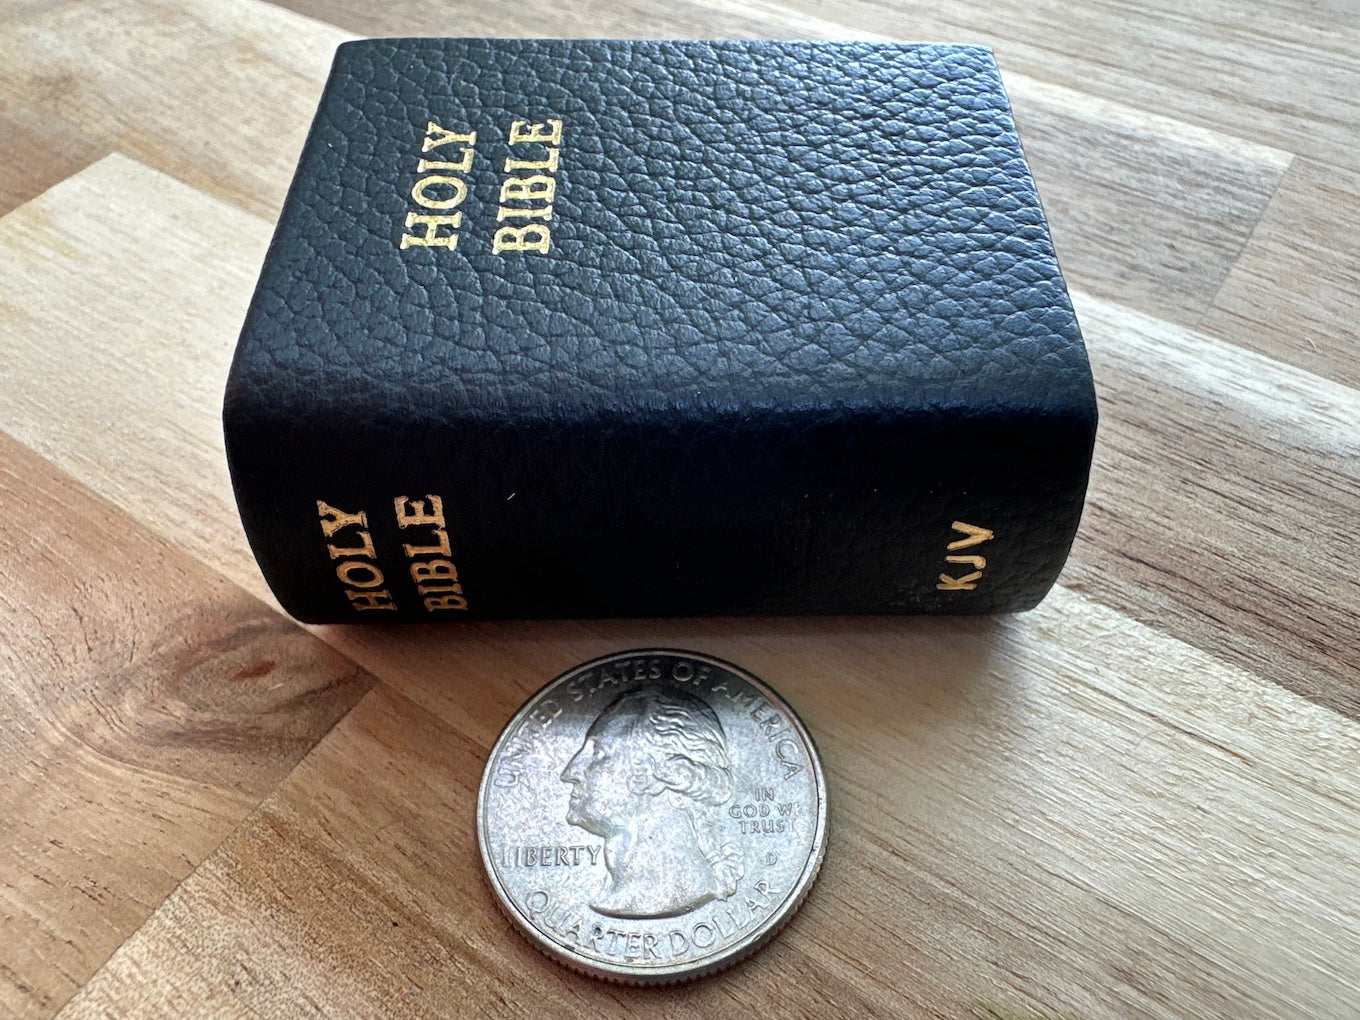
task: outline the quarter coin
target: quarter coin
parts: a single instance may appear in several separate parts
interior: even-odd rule
[[[817,873],[825,849],[826,793],[824,776],[813,741],[792,709],[766,684],[734,665],[697,652],[651,649],[618,653],[582,664],[549,683],[518,710],[493,747],[481,782],[477,811],[478,839],[489,882],[502,909],[535,945],[569,967],[597,977],[629,983],[660,983],[694,978],[732,965],[769,941],[799,908]]]

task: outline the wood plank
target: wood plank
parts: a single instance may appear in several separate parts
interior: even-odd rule
[[[491,659],[478,666],[475,657],[462,668],[470,683],[479,683],[477,700],[472,702],[444,680],[438,666],[469,645],[496,648],[509,646],[519,649],[515,654],[528,657],[531,662],[542,656],[541,649],[558,637],[567,642],[580,658],[648,635],[648,640],[664,639],[693,644],[704,635],[728,633],[730,644],[719,643],[715,650],[748,661],[750,649],[767,645],[776,647],[787,645],[794,649],[794,655],[823,663],[822,678],[836,673],[818,655],[816,648],[819,642],[829,642],[828,647],[834,648],[838,639],[850,644],[843,651],[842,668],[849,668],[860,679],[892,675],[884,667],[885,663],[914,661],[918,654],[912,647],[893,646],[891,629],[885,635],[874,628],[879,625],[872,621],[817,621],[800,624],[797,632],[791,632],[787,625],[780,622],[729,621],[725,623],[638,624],[636,630],[629,630],[626,624],[606,632],[593,632],[590,624],[576,623],[507,625],[503,628],[430,628],[417,636],[388,630],[373,631],[360,628],[331,628],[327,638],[351,646],[359,656],[378,668],[424,709],[447,718],[451,727],[485,747],[500,724],[534,682],[547,676],[558,664],[516,674],[533,678],[508,687],[497,680],[503,659]],[[195,194],[183,186],[123,160],[115,159],[102,163],[39,201],[67,205],[76,217],[102,203],[110,208],[103,231],[109,248],[108,263],[83,261],[73,251],[67,270],[50,274],[50,285],[56,293],[75,282],[75,275],[87,274],[97,281],[113,272],[115,263],[123,271],[139,275],[147,271],[138,267],[138,261],[156,266],[162,257],[154,245],[147,245],[133,227],[142,223],[142,208],[177,208],[181,214],[197,215],[201,223],[225,213],[229,230],[235,220],[244,237],[252,233],[250,224],[258,222]],[[1260,427],[1250,421],[1254,416],[1265,415],[1265,424],[1273,429],[1293,428],[1303,442],[1314,441],[1325,451],[1329,445],[1345,441],[1345,431],[1335,426],[1339,412],[1334,410],[1312,415],[1292,402],[1281,404],[1272,403],[1267,399],[1279,390],[1280,380],[1289,378],[1289,369],[1260,359],[1246,367],[1238,360],[1224,358],[1222,350],[1196,350],[1191,347],[1190,353],[1182,356],[1190,359],[1198,374],[1190,373],[1188,377],[1200,388],[1188,395],[1187,406],[1200,408],[1202,413],[1222,414],[1225,409],[1240,405],[1239,411],[1246,427]],[[1105,372],[1100,359],[1102,350],[1109,350],[1116,355],[1111,367],[1124,372],[1141,365],[1146,377],[1134,380],[1134,392],[1147,392],[1161,379],[1188,375],[1175,359],[1176,354],[1195,342],[1193,335],[1110,306],[1084,300],[1080,309],[1092,335],[1093,355],[1096,359],[1098,371]],[[196,350],[211,364],[213,357],[219,358],[219,369],[225,365],[226,347],[219,338],[205,344],[200,333],[180,331],[180,323],[169,322],[162,330],[146,328],[155,321],[148,308],[110,309],[115,315],[104,319],[105,311],[95,304],[93,311],[105,325],[104,337],[111,348],[126,351],[128,342],[156,345],[167,343],[171,339],[190,345],[178,362],[182,372],[202,371],[201,363],[191,351]],[[89,484],[109,486],[114,473],[96,456],[75,458],[70,440],[60,441],[62,433],[70,433],[69,410],[65,429],[42,428],[44,417],[53,420],[41,403],[31,404],[24,418],[36,423],[33,441],[49,444],[53,455],[64,455],[84,471]],[[102,365],[97,349],[84,361],[68,357],[63,371],[58,372],[65,407],[99,407],[97,399],[107,387],[102,366],[97,372],[81,368],[83,364]],[[152,523],[164,527],[174,518],[164,513],[161,486],[145,486],[140,490],[132,486],[122,488],[122,496]],[[194,467],[191,457],[178,483],[169,487],[181,491],[188,504],[199,505],[201,496],[217,484],[208,473]],[[224,528],[208,527],[186,539],[199,554],[212,558],[223,558],[225,548],[217,536]],[[205,421],[211,422],[215,434],[215,403],[200,404],[196,401],[176,410],[176,419],[191,435],[195,434],[193,407]],[[88,329],[72,329],[81,321],[78,317],[74,323],[62,319],[34,325],[34,336],[43,338],[74,332],[79,335],[92,335]],[[131,394],[129,405],[120,411],[119,417],[131,415],[133,419],[148,412],[158,396],[154,389],[149,393]],[[968,888],[983,889],[1006,900],[1011,895],[1001,878],[986,870],[977,873],[979,881]],[[924,898],[932,888],[939,896],[951,896],[940,875],[920,877],[912,895]],[[847,730],[835,739],[835,744],[861,742],[865,756],[881,734],[870,729],[857,735]],[[1028,935],[1033,942],[1029,951],[1050,954],[1058,936],[1052,932]],[[28,242],[12,247],[16,255],[26,251],[35,252],[34,259],[42,259],[41,235],[24,234]],[[1099,774],[1098,756],[1108,753],[1109,747],[1094,742],[1086,751],[1092,758],[1083,768],[1090,768],[1093,774]],[[1353,391],[1334,386],[1329,393],[1331,405],[1344,411]],[[157,301],[164,302],[168,287],[174,286],[171,276],[152,275],[146,278],[155,281]],[[0,223],[0,238],[16,221],[25,224],[21,229],[28,232],[33,224],[21,216],[15,221],[15,214]],[[210,287],[220,305],[224,306],[240,298],[223,292],[221,287]],[[1138,442],[1147,439],[1135,429],[1126,425],[1132,440],[1131,457],[1138,457]],[[146,455],[123,449],[123,444],[113,444],[103,456]],[[210,321],[220,313],[209,295],[198,299],[209,303],[202,310]],[[1083,599],[1077,607],[1067,610],[1078,619],[1088,617],[1092,611]],[[140,200],[123,206],[108,200],[109,195],[142,196]],[[916,831],[900,816],[889,828],[895,832]],[[885,702],[866,718],[890,718],[889,707]],[[941,624],[904,622],[899,625],[912,634],[917,627],[945,626]],[[199,254],[191,249],[180,253],[171,261],[176,265],[186,258],[192,261]],[[1130,480],[1146,477],[1146,468],[1131,469],[1125,473]],[[1107,586],[1088,584],[1094,596],[1107,597]],[[970,676],[982,669],[991,673],[992,667],[974,661],[968,671]],[[1295,380],[1295,388],[1317,390],[1312,380]],[[873,853],[868,847],[862,851],[865,869],[872,867]],[[872,788],[878,789],[891,781],[880,773],[875,776]],[[1221,378],[1204,376],[1205,365],[1219,367]],[[903,694],[903,702],[914,704],[920,700],[919,691]],[[178,382],[161,382],[161,392],[174,392]],[[956,795],[946,783],[936,796],[946,798]],[[1285,408],[1297,421],[1279,421],[1280,408]],[[153,221],[145,225],[151,237],[160,232],[160,226]],[[1162,421],[1163,413],[1156,407],[1148,420],[1153,423]],[[1044,711],[1058,711],[1045,697],[1035,704],[1044,706]],[[866,808],[866,814],[851,811],[851,818],[873,817],[874,812]],[[1059,895],[1054,889],[1045,887],[1041,893],[1045,899]],[[1109,654],[1117,665],[1122,662],[1118,649],[1110,649]],[[789,662],[779,672],[791,671],[797,676],[796,662]],[[805,697],[812,698],[814,694],[810,681],[804,684]],[[872,1000],[874,992],[871,986],[857,992]],[[1268,444],[1275,441],[1275,434],[1268,431],[1261,443]],[[22,277],[30,284],[37,283],[40,273]],[[64,236],[60,223],[52,227],[53,236]],[[26,376],[13,376],[7,372],[5,376],[27,380],[38,376],[31,372]],[[72,314],[55,301],[59,316]],[[850,900],[858,909],[866,895]],[[128,321],[120,330],[117,315],[123,315]],[[1315,503],[1314,494],[1307,494],[1304,499],[1310,506]],[[962,851],[951,844],[948,851],[951,857]],[[1008,1001],[998,993],[987,1001]],[[1054,1003],[1054,999],[1038,996],[1035,1001]],[[249,561],[243,561],[237,569],[250,570]],[[128,232],[126,239],[116,240],[118,232]],[[9,261],[26,273],[17,258]],[[905,938],[909,933],[898,928],[895,934]],[[245,556],[244,548],[237,548],[233,555]],[[1040,899],[1040,893],[1030,890],[1032,900]],[[1133,668],[1140,669],[1145,665],[1141,657]],[[20,344],[20,351],[25,350],[37,350],[36,342],[29,349]],[[230,507],[224,507],[214,513],[230,513]],[[1246,508],[1259,515],[1263,507]],[[1057,966],[1046,955],[1046,967]],[[1107,408],[1107,434],[1112,426]],[[1108,319],[1106,327],[1090,327]],[[37,307],[48,307],[47,301],[37,301]],[[201,243],[211,245],[211,233]],[[1196,478],[1188,482],[1192,494]],[[103,255],[90,255],[85,258],[103,259]],[[986,717],[986,711],[978,710],[980,719]],[[1195,621],[1187,612],[1187,625]],[[91,310],[86,308],[76,314],[89,314]],[[128,439],[145,443],[132,434]],[[955,624],[950,624],[948,633],[954,633]],[[1305,562],[1295,553],[1295,562]],[[1017,817],[1025,815],[1017,806]],[[1151,357],[1160,352],[1161,361]],[[1113,427],[1118,433],[1117,415]],[[1113,395],[1106,393],[1107,405]],[[942,930],[939,935],[948,935],[950,931]],[[1000,882],[1002,893],[994,888]],[[249,274],[243,270],[241,275],[248,279]],[[940,989],[930,986],[932,994]],[[1213,394],[1213,403],[1205,398]],[[1185,437],[1178,437],[1178,442],[1185,442]],[[1047,946],[1042,951],[1033,946]],[[1138,402],[1130,402],[1137,410]],[[913,849],[917,839],[913,834]],[[692,629],[686,634],[685,625]],[[203,435],[209,434],[205,425]],[[968,831],[974,823],[969,820]],[[1066,846],[1059,841],[1053,845]],[[218,257],[227,260],[225,253]]]
[[[98,143],[147,164],[248,211],[274,218],[287,188],[336,46],[349,37],[343,32],[264,3],[242,5],[105,1],[34,6],[0,34],[0,97],[15,100],[45,114],[55,114]]]
[[[1042,197],[1061,264],[1070,283],[1097,296],[1116,298],[1123,304],[1181,324],[1192,325],[1205,313],[1263,214],[1291,159],[1288,154],[1017,74],[1004,75],[1023,143]]]
[[[29,201],[0,219],[0,424],[42,457],[0,436],[0,499],[11,527],[0,536],[0,719],[0,876],[0,1015],[48,1015],[122,942],[68,1008],[68,1016],[773,1013],[1017,1017],[1347,1017],[1360,997],[1360,811],[1355,507],[1360,506],[1355,339],[1360,7],[1342,0],[1023,2],[693,0],[681,3],[332,5],[314,10],[360,31],[507,34],[902,36],[985,41],[997,46],[1088,337],[1105,414],[1088,512],[1062,587],[1035,612],[1008,619],[562,621],[315,631],[340,658],[201,565],[262,591],[227,490],[217,413],[230,347],[333,47],[347,33],[256,0],[12,3],[0,13],[0,115],[28,124],[0,171]],[[488,744],[523,697],[554,673],[594,654],[655,642],[694,647],[740,661],[777,685],[805,715],[826,756],[834,802],[827,869],[801,916],[770,949],[729,975],[678,990],[623,990],[573,977],[536,955],[496,913],[472,850],[471,796]],[[31,145],[81,160],[120,151],[82,171],[24,152]],[[324,738],[325,727],[372,683],[355,665],[382,679]]]
[[[1355,579],[1360,571],[1360,551],[1354,540],[1360,483],[1360,391],[1213,339],[1078,294],[1078,310],[1086,335],[1101,398],[1102,421],[1085,518],[1062,582],[1355,718],[1360,715],[1360,651],[1355,641]]]
[[[234,503],[222,445],[220,410],[226,371],[271,230],[264,222],[117,155],[103,160],[0,220],[0,311],[8,333],[0,355],[0,426],[134,515],[262,598],[270,598],[251,558]]]
[[[1076,595],[1060,591],[1033,614],[998,620],[826,620],[790,628],[779,621],[650,621],[408,628],[407,642],[445,663],[437,678],[445,696],[420,707],[383,683],[345,718],[243,828],[197,870],[77,997],[63,1016],[179,1016],[196,1005],[251,1014],[437,1015],[462,1014],[687,1016],[749,1009],[752,993],[790,1015],[818,1015],[830,1002],[849,1015],[1161,1017],[1342,1016],[1360,989],[1360,784],[1351,765],[1360,751],[1360,726]],[[725,975],[671,991],[624,989],[576,977],[537,954],[498,913],[482,879],[472,831],[474,796],[487,745],[513,703],[561,669],[598,652],[656,640],[736,658],[777,686],[801,712],[826,756],[833,814],[825,871],[802,913],[770,949]]]
[[[0,436],[0,502],[11,526],[0,532],[0,561],[5,564],[0,603],[0,818],[0,1013],[8,1017],[48,1016],[66,999],[274,786],[369,686],[370,678],[270,610],[94,496],[9,437]]]
[[[611,0],[583,0],[568,6],[548,0],[519,0],[513,19],[507,19],[505,9],[490,5],[471,5],[452,0],[396,0],[379,6],[362,0],[276,0],[278,5],[361,36],[417,35],[436,36],[501,36],[621,38],[722,38],[757,37],[768,34],[769,16],[763,13],[748,13],[736,7],[719,9],[691,0],[655,0],[625,6]]]
[[[118,1016],[132,1006],[139,1016],[169,1016],[210,1009],[259,1015],[442,1016],[500,1014],[535,1016],[550,1012],[585,1017],[639,999],[654,1005],[731,1003],[735,990],[708,982],[667,992],[631,992],[577,977],[551,963],[509,927],[485,887],[470,821],[485,750],[382,685],[346,718],[260,813],[219,851],[76,1000],[62,1016]],[[173,986],[141,983],[139,975],[179,966],[185,964]],[[792,980],[787,953],[776,951],[766,959]],[[865,1000],[832,976],[830,987],[844,989],[847,1007]]]
[[[1301,159],[1291,167],[1255,232],[1200,325],[1203,331],[1354,387],[1360,386],[1360,331],[1360,281],[1355,270],[1360,263],[1360,174]]]
[[[7,102],[0,104],[0,153],[22,154],[22,158],[0,158],[0,216],[35,197],[48,188],[107,154],[107,146],[97,142],[51,113],[37,111],[22,104]]]

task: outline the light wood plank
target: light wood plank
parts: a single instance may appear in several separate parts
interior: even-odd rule
[[[421,35],[430,36],[496,36],[626,38],[737,38],[769,35],[770,16],[763,12],[747,12],[736,6],[721,9],[693,0],[647,0],[625,6],[611,0],[582,0],[569,6],[547,0],[520,0],[511,18],[505,9],[492,5],[472,5],[450,0],[397,0],[380,6],[361,0],[283,0],[278,5],[361,36]]]
[[[1265,661],[1274,680],[1353,715],[1360,711],[1352,679],[1360,668],[1360,653],[1347,638],[1353,603],[1330,597],[1331,575],[1318,569],[1315,550],[1325,546],[1344,570],[1355,554],[1348,536],[1357,499],[1356,445],[1339,423],[1360,418],[1356,391],[1106,302],[1082,297],[1079,302],[1101,390],[1104,418],[1088,514],[1064,582],[1245,666]],[[120,157],[102,163],[0,222],[0,249],[12,254],[0,276],[0,304],[35,308],[0,358],[0,425],[220,572],[268,599],[239,525],[224,466],[217,409],[231,349],[268,231],[263,223]],[[402,638],[342,630],[324,637],[384,677],[391,668],[418,684],[430,668]],[[97,222],[104,240],[99,247],[71,248],[70,224]],[[1260,488],[1226,491],[1215,482],[1225,470],[1251,471]],[[214,228],[197,234],[171,229],[168,211]],[[183,275],[185,262],[209,267],[202,275]],[[133,290],[112,285],[119,278],[145,281]],[[1317,544],[1298,540],[1306,525]],[[69,256],[54,266],[53,247]]]
[[[1013,73],[1005,76],[1021,137],[1043,199],[1060,262],[1071,285],[1177,323],[1193,325],[1208,308],[1261,217],[1291,159],[1288,153],[1251,143]]]
[[[1199,327],[1206,332],[1352,386],[1360,386],[1360,194],[1360,172],[1345,172],[1308,160],[1300,160],[1289,170],[1259,225]]]
[[[336,46],[349,35],[266,3],[244,4],[99,1],[35,6],[0,33],[0,96],[58,116],[92,139],[251,212],[274,218],[289,182]]]
[[[594,1014],[641,1000],[673,1015],[685,1003],[731,1005],[743,984],[706,983],[670,991],[631,992],[577,977],[549,962],[508,926],[485,887],[471,829],[472,805],[485,751],[382,685],[332,733],[263,810],[213,857],[87,991],[63,1015],[116,1017],[130,1006],[143,1016],[170,1016],[203,1010],[272,1015],[400,1016]],[[140,984],[138,975],[185,963],[173,988]],[[796,979],[786,951],[774,951],[764,961],[788,980]],[[866,1002],[845,981],[826,975],[849,1009]]]
[[[367,688],[371,680],[345,660],[84,489],[8,437],[0,436],[0,498],[9,526],[0,533],[0,719],[0,1013],[7,1017],[48,1017],[272,788]]]
[[[848,1015],[1077,1015],[1085,1017],[1341,1016],[1360,991],[1360,788],[1351,765],[1360,751],[1360,726],[1074,594],[1058,593],[1032,614],[1005,620],[817,621],[793,630],[776,621],[571,623],[543,631],[524,624],[420,629],[408,641],[442,657],[445,701],[422,708],[383,685],[345,719],[239,833],[201,867],[89,984],[64,1016],[178,1015],[199,1002],[257,1013],[430,1016],[500,1012],[511,1002],[516,1015],[685,1015],[747,1008],[757,988],[779,1012],[814,1015],[833,1002]],[[805,717],[827,760],[832,808],[831,843],[822,877],[803,913],[769,950],[731,973],[673,992],[633,991],[580,979],[539,956],[498,914],[482,880],[472,832],[473,800],[489,736],[505,721],[504,705],[593,652],[657,640],[737,658],[778,686]],[[145,974],[176,973],[174,987],[144,983]]]
[[[1027,152],[1044,199],[1062,264],[1074,284],[1178,323],[1193,324],[1203,315],[1264,210],[1291,158],[1290,154],[1070,88],[1045,83],[1006,64],[1003,71]],[[864,23],[825,19],[822,4],[806,14],[775,5],[713,3],[705,8],[683,5],[648,6],[627,12],[635,35],[689,37],[776,35],[815,38],[868,37]],[[361,34],[446,33],[450,19],[467,20],[467,32],[497,34],[502,16],[494,9],[469,9],[455,2],[383,5],[294,0],[286,5]],[[608,1],[567,9],[543,0],[534,0],[525,10],[523,23],[544,34],[630,34],[616,20],[622,12]],[[913,19],[911,33],[883,27],[899,38],[922,38]],[[999,47],[1000,41],[990,37],[980,40]]]
[[[99,479],[94,489],[262,598],[269,598],[240,527],[223,452],[220,410],[226,371],[270,233],[267,223],[115,154],[0,220],[0,316],[4,317],[7,339],[0,346],[0,427],[87,483]]]
[[[0,70],[0,181],[21,202],[68,178],[0,219],[0,430],[0,499],[11,527],[0,538],[0,706],[0,760],[0,1015],[48,1015],[136,928],[70,1006],[69,1015],[766,1014],[1019,1017],[1346,1017],[1360,1000],[1359,590],[1356,331],[1360,9],[1339,0],[1074,5],[1058,1],[698,0],[694,3],[335,4],[308,8],[355,31],[390,33],[863,36],[957,39],[996,45],[1090,344],[1104,415],[1087,517],[1061,588],[1036,612],[1009,619],[557,621],[391,629],[317,628],[329,652],[218,576],[262,592],[227,489],[218,420],[222,382],[245,302],[340,29],[255,0],[103,0],[5,6]],[[657,642],[697,648],[743,662],[789,695],[822,743],[834,800],[828,868],[803,913],[769,950],[728,976],[674,991],[624,991],[573,977],[536,955],[495,912],[472,851],[470,798],[488,745],[524,696],[554,673],[596,653]],[[319,736],[369,684],[356,665],[382,681],[318,743]]]

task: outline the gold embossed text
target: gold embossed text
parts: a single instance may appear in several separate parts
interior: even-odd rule
[[[421,175],[411,188],[410,197],[419,209],[407,213],[400,241],[401,250],[412,246],[456,249],[463,212],[453,211],[466,200],[469,188],[466,176],[472,168],[476,133],[449,131],[434,121],[428,121],[421,156],[416,165],[416,172]]]
[[[505,175],[500,188],[497,221],[503,223],[493,234],[493,253],[520,252],[547,253],[551,242],[551,227],[563,123],[557,118],[538,123],[518,119],[509,126],[508,138],[511,154],[504,162]]]
[[[386,587],[384,575],[376,562],[376,553],[365,511],[348,512],[317,499],[316,506],[320,525],[329,558],[335,563],[334,570],[354,611],[397,610],[390,592]]]
[[[941,573],[936,588],[941,591],[970,591],[976,589],[978,581],[982,579],[987,562],[985,557],[976,553],[962,554],[962,550],[971,548],[993,539],[995,534],[990,530],[960,521],[954,521],[951,529],[964,536],[948,543],[945,561],[950,564],[960,564],[973,568],[961,574]]]

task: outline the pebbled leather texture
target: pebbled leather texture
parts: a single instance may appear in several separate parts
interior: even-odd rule
[[[394,496],[442,496],[452,554],[473,616],[1013,611],[1037,604],[1059,574],[1080,519],[1096,426],[1095,396],[1086,355],[992,55],[984,47],[862,43],[391,39],[341,45],[262,272],[227,386],[224,417],[229,460],[243,521],[264,574],[287,610],[310,622],[424,617],[392,511]],[[506,158],[544,150],[507,144],[510,123],[563,121],[548,253],[491,251]],[[428,122],[477,136],[457,247],[399,247],[415,186]],[[385,581],[401,611],[354,613],[318,525],[316,500],[366,513]],[[944,559],[957,553],[986,559],[974,590],[939,591],[939,575],[971,572]],[[950,553],[957,520],[993,531],[992,540]]]

